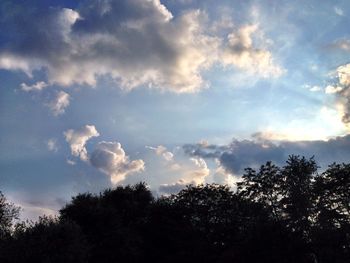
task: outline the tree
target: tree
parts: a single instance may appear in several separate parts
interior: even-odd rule
[[[309,234],[312,223],[313,211],[313,186],[312,186],[314,178],[317,174],[317,165],[313,157],[309,159],[293,155],[288,158],[287,163],[282,169],[282,176],[283,178],[281,187],[282,195],[283,196],[280,202],[285,216],[285,221],[288,228],[293,232],[308,240],[309,238]]]
[[[10,234],[14,221],[15,220],[19,218],[19,214],[20,208],[15,206],[14,204],[7,202],[7,201],[4,195],[0,191],[0,240],[6,236]]]
[[[37,262],[58,263],[63,262],[72,263],[87,262],[88,250],[87,244],[79,226],[73,222],[61,220],[44,216],[34,223],[25,224],[23,223],[18,225],[13,233],[12,238],[7,241],[6,246],[2,254],[2,262]]]
[[[346,262],[350,257],[350,164],[337,164],[333,163],[327,170],[315,178],[314,189],[316,211],[315,226],[313,230],[313,240],[318,250],[318,254],[326,261],[339,262]]]
[[[310,231],[312,224],[312,220],[314,209],[312,186],[314,178],[317,172],[317,166],[314,160],[292,155],[288,159],[285,166],[280,168],[269,162],[261,166],[258,172],[251,168],[247,168],[242,181],[238,185],[237,191],[238,195],[246,199],[263,205],[274,222],[277,229],[285,234],[279,236],[276,232],[272,237],[285,243],[281,248],[284,252],[283,254],[296,261],[300,261],[308,254],[313,253],[310,243]]]
[[[147,221],[148,211],[153,199],[151,192],[144,183],[140,183],[133,186],[119,186],[114,189],[109,189],[98,195],[88,194],[81,194],[73,198],[70,204],[66,205],[60,212],[60,219],[72,221],[79,225],[86,236],[90,249],[90,262],[136,262],[142,260],[144,242],[141,233],[141,228]]]
[[[267,164],[261,166],[258,172],[251,168],[245,169],[245,173],[242,177],[243,180],[237,184],[237,193],[244,198],[248,200],[254,201],[263,204],[266,209],[268,209],[273,218],[276,222],[281,221],[282,217],[282,210],[280,206],[280,202],[282,197],[282,191],[283,179],[281,169],[275,165],[270,162],[265,163]]]

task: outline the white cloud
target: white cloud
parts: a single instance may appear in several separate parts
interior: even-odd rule
[[[329,85],[327,87],[326,85],[325,92],[327,94],[331,94],[338,93],[338,92],[342,91],[343,88],[339,86],[335,86]]]
[[[94,137],[98,137],[99,135],[94,125],[86,125],[77,130],[70,129],[64,132],[65,140],[69,143],[72,155],[78,157],[82,160],[84,161],[88,161],[89,160],[87,152],[87,150],[85,147],[86,142],[90,139]]]
[[[339,81],[339,84],[345,86],[349,86],[350,84],[350,64],[346,64],[337,68],[337,72]]]
[[[338,84],[337,82],[336,85],[332,86],[328,86],[328,93],[332,93],[336,94],[336,105],[335,105],[339,113],[342,117],[341,117],[343,122],[347,127],[349,130],[350,126],[350,64],[346,64],[341,66],[339,66],[336,70]]]
[[[27,92],[32,91],[40,91],[47,87],[49,85],[43,81],[39,81],[32,85],[28,85],[25,83],[21,83],[21,85],[20,85],[22,90]]]
[[[67,164],[72,165],[72,166],[76,164],[76,162],[72,160],[68,159],[66,160]]]
[[[91,164],[110,177],[112,183],[116,184],[122,181],[130,174],[140,172],[144,170],[144,161],[140,159],[136,160],[130,161],[128,156],[126,156],[125,152],[120,143],[116,142],[103,142],[98,143],[95,149],[92,153],[90,159]]]
[[[222,55],[222,59],[224,64],[228,65],[232,65],[236,67],[247,71],[253,74],[257,74],[263,77],[279,77],[283,73],[283,69],[276,65],[273,60],[272,53],[267,50],[263,49],[255,48],[253,44],[253,34],[257,32],[258,28],[258,25],[247,25],[242,27],[236,32],[234,32],[228,35],[228,44],[225,50]]]
[[[193,158],[187,159],[183,160],[179,163],[174,163],[168,167],[168,171],[164,171],[169,174],[176,173],[179,179],[173,183],[160,184],[159,189],[160,193],[166,194],[170,194],[175,193],[183,189],[187,185],[195,185],[204,184],[210,173],[210,169],[208,168],[207,164],[203,158]]]
[[[234,188],[236,187],[236,183],[240,181],[242,177],[233,175],[230,171],[227,170],[221,165],[219,160],[216,161],[217,164],[217,168],[214,173],[213,176],[214,183],[225,185],[227,185],[232,188]]]
[[[185,178],[187,178],[187,180],[195,183],[196,184],[200,184],[204,183],[206,178],[210,173],[210,171],[204,159],[200,158],[190,158],[190,159],[195,166],[196,168],[187,172]]]
[[[165,152],[162,154],[163,158],[167,161],[172,161],[174,156],[174,154],[168,151],[166,152]]]
[[[65,8],[52,9],[44,14],[33,13],[27,25],[13,23],[13,30],[24,32],[19,43],[8,48],[5,53],[0,51],[0,68],[11,70],[21,70],[30,75],[34,70],[43,69],[47,72],[48,84],[58,84],[64,86],[69,86],[73,84],[84,84],[95,86],[99,77],[104,76],[109,76],[123,88],[128,90],[141,86],[177,92],[196,92],[208,85],[202,77],[202,72],[217,63],[227,65],[232,65],[242,70],[259,75],[263,77],[279,76],[283,70],[273,62],[272,53],[263,48],[255,48],[252,35],[257,33],[258,27],[255,25],[238,28],[228,36],[228,39],[223,39],[210,32],[211,25],[206,14],[198,10],[184,11],[175,17],[159,0],[148,1],[138,0],[103,1],[91,0],[88,5],[82,6],[76,10]],[[233,27],[229,17],[222,17],[223,21]],[[223,23],[219,20],[216,27]],[[225,45],[225,52],[220,52]],[[28,27],[24,30],[19,26]],[[32,25],[42,25],[42,27]]]
[[[49,151],[55,152],[59,151],[58,150],[57,140],[52,138],[53,139],[49,139],[47,142],[47,146]]]
[[[67,93],[63,91],[59,91],[51,102],[50,101],[47,105],[52,112],[54,116],[57,116],[63,114],[65,111],[66,107],[68,107],[70,103],[70,95]]]
[[[37,66],[35,60],[29,60],[19,55],[11,54],[3,52],[0,51],[0,67],[1,69],[12,70],[20,70],[24,72],[29,76],[31,77],[32,75],[32,71],[37,68],[35,67]]]
[[[319,86],[314,86],[310,88],[310,91],[313,92],[317,92],[321,90],[321,87]]]
[[[148,146],[146,146],[146,148],[154,151],[158,156],[162,156],[166,161],[173,161],[174,155],[172,152],[166,150],[168,149],[162,145],[160,145],[156,147]]]
[[[344,16],[344,12],[343,9],[342,9],[339,7],[335,6],[334,8],[334,12],[338,15],[340,16]]]

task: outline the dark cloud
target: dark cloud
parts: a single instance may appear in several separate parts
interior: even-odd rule
[[[308,158],[314,156],[319,165],[324,168],[333,162],[350,162],[350,135],[334,138],[327,141],[281,141],[275,142],[268,140],[259,139],[247,140],[234,140],[228,145],[221,146],[200,144],[188,144],[184,145],[184,150],[187,155],[205,158],[214,158],[219,160],[221,165],[229,172],[236,174],[241,174],[246,167],[255,167],[259,166],[267,161],[272,161],[279,165],[284,164],[289,155],[302,155]]]

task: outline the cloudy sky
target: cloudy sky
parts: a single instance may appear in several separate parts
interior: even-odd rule
[[[108,187],[145,181],[156,195],[173,193],[190,183],[197,184],[209,182],[224,183],[233,186],[246,167],[256,167],[269,159],[282,166],[289,154],[300,154],[308,157],[315,156],[321,169],[333,162],[350,162],[350,30],[350,2],[334,0],[285,1],[277,0],[256,1],[222,0],[83,0],[79,1],[57,0],[3,0],[0,4],[0,189],[10,200],[23,208],[22,217],[34,219],[42,213],[53,214],[75,194],[86,191],[98,192]]]

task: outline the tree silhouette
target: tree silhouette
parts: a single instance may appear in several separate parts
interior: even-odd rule
[[[170,262],[213,262],[224,263],[228,262],[245,263],[255,262],[282,263],[326,263],[330,262],[341,263],[350,262],[350,164],[333,164],[321,174],[317,173],[317,165],[313,158],[308,158],[292,155],[281,168],[268,162],[256,170],[248,167],[235,191],[227,186],[214,184],[198,185],[190,185],[175,195],[154,198],[145,183],[105,190],[99,194],[84,193],[76,196],[61,210],[58,218],[43,217],[38,222],[30,223],[13,224],[13,220],[18,216],[18,208],[7,202],[4,196],[0,194],[0,222],[1,226],[0,247],[0,262]]]
[[[87,244],[79,226],[72,222],[52,218],[44,216],[40,218],[38,222],[26,224],[19,224],[14,231],[12,239],[7,242],[6,250],[3,251],[3,262],[41,262],[56,263],[63,262],[72,263],[87,262],[88,249]]]
[[[2,192],[0,192],[0,238],[3,238],[11,232],[11,228],[13,225],[15,219],[18,219],[19,215],[20,208],[15,206],[14,204],[8,202]]]
[[[318,249],[318,253],[327,261],[338,262],[344,262],[350,258],[350,164],[336,164],[334,163],[323,173],[315,178],[314,188],[316,212],[315,225],[313,233],[313,238],[315,245]]]
[[[140,228],[145,222],[148,211],[153,198],[151,193],[143,182],[134,186],[118,187],[112,190],[107,190],[98,196],[90,194],[81,194],[73,198],[71,203],[69,204],[60,211],[60,215],[61,220],[71,220],[81,227],[91,248],[90,257],[90,262],[136,262],[142,259],[142,252],[143,240],[140,234]]]

